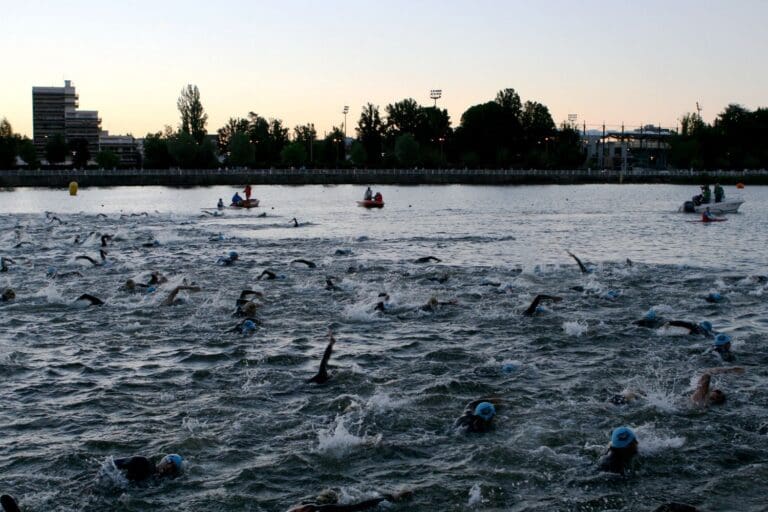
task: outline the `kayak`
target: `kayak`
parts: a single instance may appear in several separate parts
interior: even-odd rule
[[[253,199],[243,200],[236,204],[234,203],[230,204],[230,208],[253,208],[259,206],[259,200],[255,198],[251,198]]]
[[[722,222],[729,220],[725,218],[717,218],[715,219],[711,219],[706,221],[701,219],[697,220],[692,220],[686,222],[699,223],[703,223]]]
[[[379,202],[371,200],[365,200],[361,201],[357,201],[358,206],[364,207],[367,208],[383,208],[385,203],[383,201]]]

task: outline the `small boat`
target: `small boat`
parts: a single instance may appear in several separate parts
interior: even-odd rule
[[[744,202],[744,200],[740,198],[733,198],[718,202],[702,203],[697,205],[694,201],[686,201],[678,210],[679,212],[692,213],[702,213],[709,208],[710,212],[714,214],[737,213],[739,208]]]
[[[357,201],[358,206],[359,206],[367,208],[383,208],[385,203],[382,201],[367,200],[363,200],[361,201]]]
[[[259,200],[255,198],[251,198],[253,199],[244,200],[237,203],[238,204],[232,203],[230,204],[230,208],[254,208],[259,206]]]

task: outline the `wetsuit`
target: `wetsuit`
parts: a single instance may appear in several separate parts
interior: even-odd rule
[[[686,328],[690,331],[690,334],[697,335],[707,335],[711,334],[699,325],[691,322],[685,321],[671,320],[666,323],[671,326]]]
[[[731,352],[730,347],[715,347],[713,350],[718,353],[723,361],[728,362],[734,362],[735,358],[734,354]]]
[[[609,448],[609,450],[601,459],[598,466],[598,470],[622,475],[631,468],[634,457],[634,453],[624,448]]]
[[[493,427],[492,420],[487,420],[468,411],[466,411],[463,416],[457,419],[454,425],[455,428],[461,428],[466,430],[466,432],[479,433],[489,432]]]
[[[114,463],[117,469],[123,471],[127,479],[135,482],[144,481],[158,474],[156,465],[144,456],[135,456],[127,458],[115,459]]]

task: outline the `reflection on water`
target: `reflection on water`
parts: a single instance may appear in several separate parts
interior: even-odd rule
[[[22,189],[0,193],[0,254],[15,261],[0,277],[0,288],[13,287],[18,297],[0,305],[0,490],[19,496],[25,511],[201,509],[280,511],[331,486],[348,500],[405,487],[414,488],[413,500],[393,510],[651,510],[666,500],[688,502],[709,510],[764,510],[768,400],[765,396],[768,320],[765,309],[767,188],[746,188],[743,212],[718,225],[704,225],[674,211],[696,188],[667,186],[381,187],[387,206],[374,212],[354,206],[363,187],[253,187],[264,207],[212,216],[200,211],[235,192],[227,187],[187,189],[145,188],[84,189],[74,198],[61,191]],[[687,398],[704,368],[726,364],[708,352],[710,340],[671,328],[645,329],[631,323],[652,308],[664,318],[709,322],[734,337],[733,348],[745,374],[716,376],[716,385],[728,393],[726,405],[706,411],[692,409]],[[127,486],[111,469],[108,457],[144,454],[156,458],[169,451],[185,454],[189,465],[183,478],[150,486]],[[632,478],[614,479],[593,471],[613,426],[633,425],[640,441],[641,464]],[[495,432],[477,436],[460,435],[450,427],[469,401],[486,395],[502,398]],[[256,315],[263,323],[252,337],[233,332],[235,303],[242,288],[264,292]],[[303,381],[316,373],[329,324],[338,333],[329,383],[310,387]],[[153,292],[128,292],[121,287],[128,278],[147,284],[152,270],[169,278]],[[532,319],[520,315],[538,292],[563,297]],[[161,305],[174,287],[193,280],[201,292],[181,292],[178,306]],[[640,390],[644,398],[630,405],[614,406],[607,399],[625,390]],[[94,265],[75,256],[88,255],[98,263],[102,233],[112,235],[105,264]],[[73,301],[84,292],[101,298],[105,306],[77,308]],[[583,275],[565,250],[570,249],[596,270]],[[232,249],[241,256],[231,267],[215,263]],[[421,308],[432,296],[447,304],[429,312]],[[389,294],[386,313],[375,310],[381,291]],[[419,265],[413,260],[430,254],[443,260]],[[265,268],[285,278],[257,280]],[[719,304],[703,300],[712,291],[725,297]],[[314,261],[316,268],[290,262],[299,257]],[[339,289],[326,290],[328,275]]]

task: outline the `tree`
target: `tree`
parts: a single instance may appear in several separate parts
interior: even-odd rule
[[[297,167],[302,165],[306,162],[307,154],[304,144],[299,142],[294,142],[285,146],[281,151],[281,159],[282,163],[290,167]]]
[[[97,164],[100,169],[112,169],[118,167],[120,164],[120,158],[117,154],[112,151],[108,150],[105,150],[98,152],[95,159]]]
[[[14,168],[16,164],[17,146],[17,140],[14,136],[12,127],[5,117],[0,122],[0,169],[9,169]]]
[[[396,139],[394,151],[399,164],[406,168],[412,167],[417,163],[419,155],[419,145],[412,134],[408,133],[404,133]]]
[[[279,157],[282,161],[282,150],[290,142],[289,135],[289,129],[283,126],[281,119],[271,119],[269,126],[269,154],[271,162],[277,162]]]
[[[331,167],[333,166],[338,167],[342,157],[342,149],[344,142],[344,135],[343,131],[340,127],[334,126],[331,130],[325,137],[322,144],[322,149],[321,153],[318,157],[326,166]]]
[[[419,130],[423,122],[423,110],[413,98],[408,98],[386,106],[385,111],[387,115],[386,124],[384,128],[385,133],[393,140],[402,134],[407,133],[416,134]]]
[[[167,141],[169,153],[176,165],[182,168],[187,169],[196,167],[197,145],[191,134],[187,132],[182,131],[170,137]]]
[[[362,144],[357,141],[354,141],[350,149],[350,159],[354,166],[364,166],[367,160],[367,155],[365,149]]]
[[[13,136],[13,131],[10,122],[4,117],[0,123],[0,138],[9,138]]]
[[[235,132],[229,141],[228,156],[227,160],[229,165],[236,167],[248,167],[253,165],[255,156],[255,150],[254,146],[250,141],[247,134],[242,132]]]
[[[23,161],[27,163],[28,168],[35,168],[39,166],[39,163],[37,155],[37,151],[32,141],[28,138],[24,136],[19,143],[17,151],[18,155]]]
[[[297,125],[294,129],[294,140],[297,142],[301,142],[306,144],[314,142],[317,138],[317,133],[315,129],[314,124],[310,123],[305,125]]]
[[[83,168],[87,166],[91,156],[88,141],[81,138],[70,141],[69,148],[72,153],[72,166],[78,168]]]
[[[220,154],[224,154],[228,151],[230,151],[230,142],[234,134],[239,133],[247,134],[249,129],[249,123],[247,119],[241,118],[230,118],[225,126],[217,130],[217,146]]]
[[[206,126],[208,117],[205,113],[200,98],[200,94],[196,85],[189,84],[182,90],[177,102],[177,106],[181,116],[181,120],[180,131],[187,134],[191,135],[194,141],[201,145],[206,134]]]
[[[143,142],[144,150],[144,167],[150,169],[168,169],[172,164],[172,159],[168,147],[168,139],[161,132],[154,134],[147,134]]]
[[[49,138],[45,146],[46,161],[53,165],[64,162],[67,156],[69,148],[63,135],[61,134],[56,134]]]
[[[499,91],[496,96],[495,101],[498,104],[504,109],[508,111],[514,117],[519,119],[522,111],[521,100],[519,94],[512,88],[506,88]]]
[[[359,119],[357,129],[358,139],[363,146],[367,154],[369,163],[376,164],[380,161],[382,150],[382,139],[383,127],[379,112],[379,107],[368,102],[363,108]]]
[[[525,137],[530,144],[535,144],[548,137],[554,135],[556,128],[555,124],[547,107],[539,102],[526,101],[524,108],[521,115],[521,124]]]

